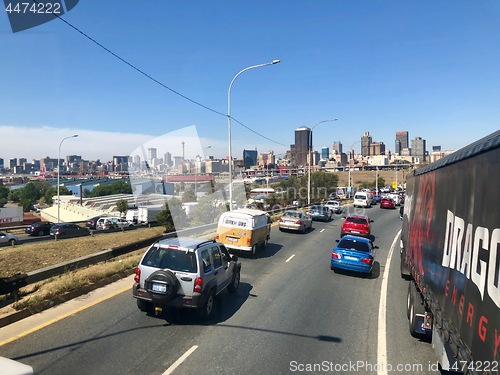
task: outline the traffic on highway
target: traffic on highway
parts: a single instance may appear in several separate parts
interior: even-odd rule
[[[237,373],[268,374],[301,372],[306,373],[375,373],[384,368],[400,369],[400,373],[438,374],[438,367],[429,344],[399,333],[406,327],[403,300],[409,283],[399,277],[398,267],[399,237],[401,221],[396,211],[374,209],[354,209],[348,206],[346,212],[365,212],[372,220],[372,239],[378,247],[371,274],[342,271],[335,272],[330,269],[332,252],[340,235],[344,216],[336,215],[329,222],[314,222],[312,229],[303,234],[295,231],[280,232],[278,226],[273,226],[267,248],[254,255],[238,254],[241,265],[241,278],[236,293],[222,292],[215,300],[212,314],[205,322],[192,310],[165,309],[160,315],[145,313],[138,309],[131,293],[132,281],[129,277],[120,292],[60,316],[51,316],[50,322],[29,323],[30,318],[3,328],[0,346],[2,355],[33,367],[37,374],[66,374],[70,373],[107,374],[200,374],[233,374]],[[424,356],[414,356],[415,345]]]

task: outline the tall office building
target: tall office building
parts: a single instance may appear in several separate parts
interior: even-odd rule
[[[169,167],[173,166],[172,154],[170,152],[166,152],[164,155],[164,163]]]
[[[334,142],[332,146],[332,152],[334,152],[336,154],[341,154],[343,153],[342,144],[340,141],[338,142]]]
[[[396,134],[395,149],[395,153],[400,155],[402,154],[402,150],[405,149],[409,148],[409,135],[408,131],[397,131]]]
[[[370,155],[373,156],[380,155],[384,155],[385,153],[385,144],[382,142],[372,142],[370,145]]]
[[[147,156],[148,161],[151,162],[151,160],[156,159],[157,157],[157,149],[155,148],[148,148],[147,151],[148,155]]]
[[[370,146],[372,142],[372,138],[369,133],[370,132],[365,132],[363,136],[361,138],[361,155],[364,156],[369,156],[370,154]]]
[[[258,154],[257,150],[243,150],[243,158],[244,168],[247,169],[253,166],[257,165],[257,160]]]
[[[415,139],[411,141],[411,145],[412,155],[415,159],[416,164],[417,163],[422,163],[426,161],[426,153],[427,155],[426,146],[426,141],[420,137],[415,137]]]
[[[329,159],[329,153],[330,155],[329,147],[324,146],[323,148],[322,146],[321,153],[321,158],[324,159]]]
[[[305,126],[295,129],[295,143],[294,147],[295,155],[295,162],[297,166],[306,165],[308,161],[308,153],[310,149],[311,151],[312,145],[312,138],[311,129]]]

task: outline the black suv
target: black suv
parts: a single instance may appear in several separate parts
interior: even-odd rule
[[[135,273],[133,289],[133,295],[137,300],[138,308],[142,311],[159,313],[165,307],[197,309],[202,319],[207,319],[212,313],[215,297],[227,288],[231,292],[237,291],[240,281],[241,264],[236,255],[231,255],[223,244],[213,240],[209,241],[195,238],[180,237],[161,240],[151,245],[140,261]]]

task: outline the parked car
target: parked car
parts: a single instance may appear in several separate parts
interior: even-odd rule
[[[343,212],[344,210],[344,209],[340,202],[336,200],[329,200],[324,203],[324,206],[328,207],[332,212],[332,213],[339,214]]]
[[[380,208],[393,209],[397,208],[395,203],[391,198],[387,197],[384,197],[380,202]]]
[[[357,235],[358,236],[369,237],[371,234],[371,223],[374,220],[369,219],[367,215],[361,215],[351,214],[346,217],[341,227],[341,237],[347,234]]]
[[[54,223],[50,222],[36,222],[29,226],[29,227],[25,228],[25,233],[30,235],[33,236],[45,236],[50,234],[50,229]]]
[[[299,210],[288,210],[283,213],[279,220],[279,231],[290,230],[294,230],[303,233],[312,228],[312,220],[311,216],[307,213]]]
[[[99,230],[107,230],[115,228],[124,228],[133,227],[134,223],[125,219],[121,218],[113,217],[102,217],[100,218],[99,218],[96,224],[96,229]]]
[[[160,313],[164,307],[197,309],[202,319],[207,319],[212,313],[215,297],[227,289],[231,292],[235,292],[239,286],[240,280],[241,264],[237,256],[231,255],[223,244],[214,240],[206,240],[195,238],[180,237],[160,240],[149,247],[140,261],[135,273],[133,288],[133,295],[137,301],[138,308],[142,311]]]
[[[330,269],[334,270],[341,269],[371,274],[373,269],[373,265],[375,257],[375,249],[378,249],[378,246],[374,246],[371,240],[361,237],[348,235],[339,240],[335,241],[338,243],[332,252]]]
[[[311,216],[312,220],[317,220],[326,222],[331,220],[332,216],[332,212],[331,211],[328,207],[319,205],[313,205],[307,213]]]
[[[19,238],[17,236],[3,232],[0,232],[0,244],[5,244],[7,243],[11,245],[16,244],[19,240]]]
[[[90,230],[86,227],[82,227],[77,225],[73,223],[58,223],[60,224],[55,224],[51,227],[50,231],[50,235],[54,237],[57,235],[57,238],[68,237],[72,237],[88,235],[90,234]]]
[[[102,217],[100,216],[96,216],[91,218],[86,222],[86,227],[88,227],[90,229],[96,229],[97,221]]]

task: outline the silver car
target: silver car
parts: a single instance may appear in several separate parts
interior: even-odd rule
[[[0,244],[7,244],[7,243],[11,245],[16,244],[19,240],[19,238],[17,236],[9,234],[4,232],[0,232]]]
[[[307,213],[299,210],[288,210],[283,213],[279,220],[279,231],[290,230],[298,231],[304,234],[307,230],[312,228],[312,220],[311,216]]]

